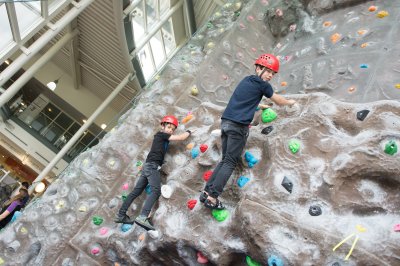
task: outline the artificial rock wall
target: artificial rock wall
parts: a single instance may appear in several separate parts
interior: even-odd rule
[[[400,265],[399,239],[399,214],[400,154],[394,150],[400,143],[400,75],[400,33],[398,28],[400,3],[396,1],[272,1],[229,2],[211,19],[174,58],[143,94],[137,106],[121,117],[119,124],[96,146],[80,155],[47,191],[41,199],[29,205],[21,217],[0,234],[0,265],[244,265]],[[273,106],[278,116],[275,121],[265,124],[260,121],[260,113],[256,115],[246,148],[253,166],[244,161],[234,172],[221,197],[228,210],[214,218],[209,210],[194,201],[205,183],[203,174],[213,169],[220,158],[219,118],[236,84],[245,76],[253,73],[253,63],[258,54],[270,52],[280,56],[281,70],[272,82],[276,92],[297,100],[298,104],[290,108]],[[170,198],[161,197],[152,214],[152,221],[158,230],[146,232],[141,227],[115,224],[113,218],[126,194],[133,188],[161,118],[167,114],[175,114],[181,122],[178,132],[189,128],[198,130],[185,142],[172,144],[162,170],[164,183],[173,190]],[[137,215],[146,193],[128,211],[131,216]],[[204,153],[198,150],[203,143],[208,147]],[[341,246],[331,250],[347,237]],[[264,129],[272,125],[272,131]],[[353,250],[349,252],[356,238]]]

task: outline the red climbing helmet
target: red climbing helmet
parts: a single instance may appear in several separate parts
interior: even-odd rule
[[[171,115],[166,115],[168,116],[164,116],[161,121],[161,124],[166,123],[170,123],[176,126],[177,128],[178,126],[178,121],[176,117]]]
[[[255,61],[255,65],[260,65],[272,70],[275,72],[278,72],[279,70],[279,61],[274,55],[270,54],[263,54],[259,56],[259,58]]]

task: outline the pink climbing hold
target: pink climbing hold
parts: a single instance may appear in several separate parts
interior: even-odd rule
[[[100,252],[100,248],[99,247],[95,247],[91,249],[91,253],[94,255],[98,254]]]
[[[207,171],[203,174],[203,179],[207,182],[210,178],[213,172],[214,171],[209,170]]]
[[[222,75],[222,78],[225,80],[229,79],[228,78],[228,76],[226,75]]]
[[[197,251],[197,262],[201,264],[205,264],[208,263],[208,259],[199,251],[198,253]]]
[[[275,12],[278,17],[282,17],[283,15],[283,11],[280,9],[276,9],[276,11]]]
[[[254,22],[254,17],[250,15],[247,17],[247,20],[252,22],[253,20]]]
[[[400,224],[396,224],[394,227],[394,231],[396,232],[400,232]]]
[[[124,185],[123,183],[122,190],[128,190],[129,186],[128,182],[127,184],[126,182]]]
[[[189,200],[188,199],[187,206],[190,210],[194,210],[193,209],[197,203],[197,200],[193,199]]]
[[[108,232],[108,228],[104,227],[100,228],[99,232],[100,230],[100,235],[106,235]]]
[[[208,148],[208,145],[206,144],[201,144],[200,146],[200,150],[203,154]]]

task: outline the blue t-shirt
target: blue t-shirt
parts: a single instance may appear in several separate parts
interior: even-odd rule
[[[269,82],[263,80],[259,77],[255,75],[251,75],[244,78],[238,85],[233,93],[225,110],[222,116],[222,119],[227,119],[241,124],[248,125],[250,124],[253,118],[257,108],[263,96],[270,98],[274,94],[272,87]]]
[[[154,136],[153,142],[149,153],[146,159],[146,162],[156,162],[160,167],[163,163],[164,159],[166,152],[167,152],[169,143],[169,139],[171,135],[160,131],[161,132],[157,132]]]

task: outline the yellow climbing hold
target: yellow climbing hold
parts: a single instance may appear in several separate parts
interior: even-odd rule
[[[210,42],[207,44],[207,48],[211,49],[215,47],[215,43],[214,42]]]
[[[23,226],[20,230],[20,232],[24,234],[28,232],[28,230],[24,227]]]
[[[89,161],[88,159],[84,159],[83,161],[83,165],[86,166],[88,165]]]
[[[81,212],[86,212],[87,210],[86,206],[80,206],[78,210]]]
[[[400,83],[398,83],[394,86],[398,89],[400,89]]]
[[[64,207],[65,203],[63,200],[60,200],[56,206],[55,207],[56,209],[60,209]]]
[[[358,232],[366,232],[367,229],[363,227],[360,225],[356,225],[356,228]]]
[[[4,261],[0,256],[0,265],[4,263]]]
[[[379,18],[383,18],[389,15],[389,13],[388,12],[383,10],[383,11],[378,12],[376,16]]]

